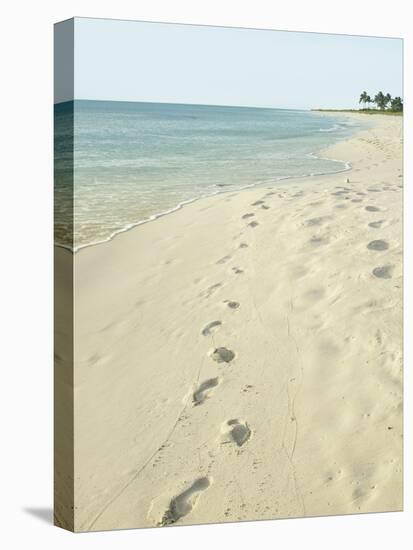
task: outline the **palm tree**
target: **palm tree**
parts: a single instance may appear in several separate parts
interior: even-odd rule
[[[361,95],[360,94],[359,104],[362,103],[365,107],[367,99],[368,96],[366,91],[363,91]]]
[[[384,98],[384,105],[386,109],[387,107],[388,104],[392,105],[391,104],[392,98],[390,93],[387,93]]]
[[[391,100],[391,110],[394,111],[403,111],[403,103],[402,99],[398,96]]]
[[[373,103],[373,99],[372,101],[370,94],[369,96],[368,94],[365,100],[365,102],[368,106],[368,109],[370,109],[370,104]]]
[[[382,91],[379,91],[374,98],[374,101],[379,109],[384,111],[386,103],[385,98],[385,97]]]

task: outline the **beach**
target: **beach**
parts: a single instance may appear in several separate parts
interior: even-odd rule
[[[172,213],[124,232],[107,242],[79,250],[74,257],[74,489],[75,531],[97,530],[389,511],[402,510],[402,117],[374,115],[368,128],[322,152],[322,156],[351,163],[350,171],[282,181],[200,199]],[[73,253],[56,246],[56,273]],[[62,349],[55,368],[67,368],[71,352]],[[366,115],[342,114],[351,118],[365,120]],[[63,322],[57,343],[64,342]]]

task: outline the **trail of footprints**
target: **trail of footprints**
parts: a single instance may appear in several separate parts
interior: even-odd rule
[[[211,477],[205,476],[197,479],[181,493],[171,499],[167,508],[158,524],[160,526],[172,525],[191,512],[203,492],[209,488],[212,482]],[[251,429],[246,421],[235,418],[224,421],[221,427],[222,444],[232,444],[239,448],[243,447],[250,439],[252,435]],[[222,380],[221,376],[209,378],[201,382],[192,394],[192,404],[194,408],[206,403]],[[229,365],[236,357],[235,352],[223,346],[213,348],[210,354],[211,360],[222,365]],[[206,324],[201,331],[201,336],[213,338],[214,334],[222,325],[222,321],[215,320]],[[209,298],[223,283],[217,283],[208,288],[201,296]],[[240,306],[239,302],[232,300],[224,300],[224,304],[231,310],[237,310]],[[219,266],[231,261],[232,256],[228,254],[216,261]],[[270,208],[262,199],[254,202],[252,206],[260,207],[266,210]],[[233,266],[232,270],[234,274],[239,275],[245,272],[239,267]],[[254,217],[255,213],[247,213],[242,216],[241,220],[247,220]],[[255,220],[247,223],[247,227],[255,228],[260,224]],[[238,248],[242,249],[248,247],[247,243],[241,242]],[[274,194],[269,192],[267,196]]]
[[[172,525],[190,513],[193,509],[203,492],[209,488],[212,482],[212,477],[204,476],[197,479],[184,490],[170,500],[169,505],[158,524],[162,526]],[[252,431],[247,421],[235,418],[224,421],[221,426],[222,444],[234,445],[239,448],[243,447],[252,438]],[[192,407],[202,406],[212,397],[215,390],[223,380],[222,376],[210,377],[201,382],[192,394]],[[224,346],[212,348],[209,355],[211,360],[220,365],[228,365],[234,361],[236,355],[234,351]],[[356,203],[362,202],[367,193],[361,192],[354,192],[352,188],[338,185],[332,195]],[[376,267],[371,271],[374,277],[382,279],[391,279],[395,266],[388,264]],[[201,329],[201,336],[213,338],[214,334],[222,327],[222,321],[215,320],[210,322]],[[367,249],[374,252],[383,252],[389,249],[389,244],[384,239],[374,239],[367,244]],[[307,219],[303,225],[312,228],[318,228],[334,218],[329,215]],[[253,212],[248,212],[241,217],[242,220],[247,220],[246,227],[255,228],[260,224],[257,220],[247,221],[256,216]],[[209,298],[218,288],[222,287],[222,283],[216,283],[208,288],[201,296]],[[310,240],[313,245],[328,244],[328,239],[314,235]],[[240,306],[239,302],[231,300],[224,300],[224,304],[231,310],[237,310]],[[367,223],[369,227],[375,229],[380,229],[386,220],[382,219]],[[259,207],[266,210],[270,208],[263,200],[257,200],[250,206]],[[219,259],[216,263],[220,266],[230,261],[233,257],[228,254]],[[371,205],[365,206],[365,211],[374,213],[382,211],[382,209]],[[234,274],[241,274],[245,271],[238,267],[231,267]],[[244,242],[240,242],[239,249],[246,248],[250,245]],[[266,193],[265,199],[277,193],[273,191]],[[379,192],[380,189],[369,188],[367,192]],[[348,195],[352,192],[359,197],[351,199]],[[284,198],[284,194],[278,194],[278,198]],[[302,197],[302,192],[297,195]]]
[[[337,190],[332,192],[331,195],[336,198],[345,200],[349,200],[354,203],[358,203],[363,202],[364,198],[370,193],[379,193],[386,190],[396,191],[398,189],[393,188],[388,185],[383,185],[382,188],[370,187],[367,189],[367,193],[363,192],[355,192],[351,187],[343,186],[336,186]],[[394,266],[389,263],[384,265],[375,267],[372,271],[373,276],[380,279],[391,279],[394,271]],[[383,252],[389,249],[389,243],[383,239],[377,239],[370,241],[367,245],[367,249],[374,252]],[[321,226],[332,219],[332,216],[319,216],[321,217],[311,218],[304,222],[304,226],[317,228]],[[308,242],[312,245],[317,246],[324,244],[328,244],[328,239],[318,235],[313,235]],[[386,219],[380,219],[368,223],[368,227],[374,229],[381,229],[386,222]],[[372,205],[368,205],[363,208],[367,213],[372,213],[383,212],[382,208]],[[350,194],[354,194],[362,198],[350,198]],[[338,204],[335,208],[344,208],[345,204]],[[403,188],[399,184],[396,188]]]
[[[391,279],[393,274],[394,266],[390,264],[386,264],[384,265],[375,267],[372,271],[373,276],[380,279]],[[383,239],[377,239],[370,241],[367,245],[367,249],[374,252],[383,252],[389,249],[389,243]],[[368,223],[368,227],[372,229],[381,229],[386,220],[380,219]],[[375,206],[369,205],[365,207],[365,212],[382,212],[382,209]],[[367,191],[371,193],[375,193],[390,189],[386,184],[383,189],[373,188],[368,188]]]

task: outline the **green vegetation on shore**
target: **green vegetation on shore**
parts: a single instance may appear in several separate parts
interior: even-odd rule
[[[376,109],[311,109],[311,111],[324,112],[341,112],[346,113],[344,112],[357,113],[375,115],[382,115],[399,116],[403,116],[403,111],[396,111],[386,110],[384,111]]]
[[[360,94],[359,103],[364,105],[364,107],[360,109],[311,109],[314,111],[339,112],[352,112],[370,114],[377,114],[396,115],[401,116],[403,113],[403,100],[398,96],[394,98],[388,93],[384,95],[382,91],[380,91],[374,96],[374,100],[365,90]],[[371,103],[372,104],[377,106],[374,108],[370,108]]]

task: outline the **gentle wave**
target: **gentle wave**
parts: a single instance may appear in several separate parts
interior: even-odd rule
[[[320,127],[319,132],[334,132],[339,131],[344,129],[344,126],[338,124],[334,124],[334,126],[327,128],[321,128]]]

